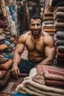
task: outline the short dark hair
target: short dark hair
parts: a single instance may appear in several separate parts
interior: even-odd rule
[[[34,15],[30,17],[29,22],[30,24],[30,21],[33,17],[34,21],[36,19],[40,19],[42,24],[42,20],[39,15],[35,13]]]

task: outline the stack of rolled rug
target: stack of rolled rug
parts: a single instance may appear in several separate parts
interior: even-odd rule
[[[61,1],[55,6],[53,14],[54,20],[54,25],[56,29],[56,39],[57,37],[56,41],[55,46],[56,44],[56,53],[57,57],[56,55],[57,64],[58,66],[63,67],[64,65],[64,2],[61,2]]]
[[[45,66],[41,65],[37,65],[35,68],[31,69],[30,74],[29,72],[29,77],[26,77],[22,83],[23,84],[18,85],[16,89],[16,92],[22,94],[29,94],[33,96],[64,96],[64,68],[58,68],[50,66],[44,65]]]
[[[44,25],[43,30],[48,33],[52,35],[54,35],[55,31],[53,18],[53,10],[49,5],[45,7],[44,14],[44,18],[43,16],[44,20]]]

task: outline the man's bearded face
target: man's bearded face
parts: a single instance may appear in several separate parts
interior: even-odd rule
[[[32,19],[31,18],[29,27],[32,33],[32,35],[37,36],[41,33],[42,23],[41,25],[41,20],[39,19],[34,19],[36,20]]]

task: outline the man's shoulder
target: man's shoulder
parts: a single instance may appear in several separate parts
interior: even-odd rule
[[[25,32],[27,33],[22,34],[19,38],[19,42],[25,42],[30,34],[30,31]]]
[[[47,36],[51,36],[49,34],[43,31],[42,33],[44,37]]]
[[[43,35],[44,39],[43,39],[45,44],[49,44],[54,43],[54,38],[49,34],[45,32],[43,32]]]

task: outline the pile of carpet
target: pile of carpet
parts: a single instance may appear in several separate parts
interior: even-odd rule
[[[16,89],[16,92],[22,94],[29,94],[33,96],[64,96],[64,68],[58,68],[50,66],[44,65],[45,66],[39,65],[37,66],[30,71],[29,76],[30,77],[26,77],[22,83],[23,84],[18,85]]]

